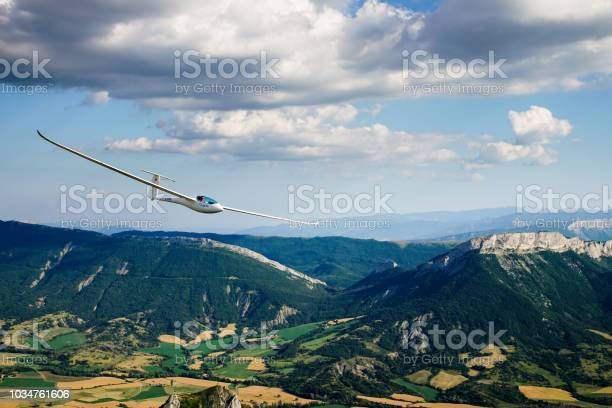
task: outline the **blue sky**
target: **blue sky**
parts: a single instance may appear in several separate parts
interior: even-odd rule
[[[0,218],[56,223],[66,217],[59,211],[60,185],[80,184],[106,192],[144,192],[144,187],[44,143],[34,133],[38,127],[53,138],[128,170],[153,169],[179,180],[171,187],[190,194],[206,193],[229,206],[288,216],[288,186],[308,184],[335,193],[357,194],[371,192],[376,184],[393,196],[389,203],[397,213],[513,206],[517,184],[535,184],[577,194],[600,191],[612,172],[609,116],[612,94],[607,84],[610,72],[604,61],[612,55],[611,34],[599,25],[602,11],[569,17],[555,10],[514,4],[501,16],[447,2],[409,1],[388,3],[369,1],[340,6],[336,9],[285,10],[284,17],[270,19],[270,30],[297,43],[291,48],[253,27],[229,36],[230,26],[249,19],[239,11],[223,14],[218,30],[207,38],[206,27],[194,27],[195,35],[164,25],[164,17],[191,12],[160,5],[145,15],[130,9],[118,22],[113,10],[91,10],[91,31],[60,32],[58,27],[35,26],[26,45],[9,41],[20,26],[15,9],[28,6],[17,1],[2,10],[10,24],[0,50],[9,61],[29,52],[31,44],[51,59],[52,88],[49,92],[32,95],[1,94],[3,148],[0,152],[0,168],[4,177]],[[468,60],[482,56],[474,44],[454,44],[445,30],[466,30],[466,21],[483,31],[485,46],[508,58],[508,80],[491,79],[487,84],[501,84],[507,89],[501,96],[447,95],[412,97],[401,93],[401,49],[446,50],[448,56]],[[235,56],[242,36],[247,57],[264,48],[279,57],[282,74],[275,84],[279,91],[264,97],[194,96],[185,100],[166,91],[173,82],[171,49],[196,49]],[[232,231],[268,223],[260,219],[234,214],[207,216],[166,205],[168,213],[161,217],[165,229]],[[123,23],[149,18],[168,32],[154,32],[170,44],[166,48],[148,44],[135,48],[147,25],[116,34]],[[528,47],[518,39],[499,38],[512,35],[521,23],[525,31],[541,33]],[[313,25],[324,39],[338,39],[334,53],[308,39]],[[497,36],[486,36],[486,30],[499,17]],[[292,11],[309,19],[309,24],[291,22]],[[560,39],[556,29],[561,23],[572,34]],[[583,56],[587,42],[599,52]],[[57,19],[70,19],[59,10],[52,10]],[[261,8],[288,7],[271,1]],[[214,12],[199,5],[193,14]],[[60,51],[60,45],[74,46],[72,53]],[[225,40],[224,47],[209,45],[214,40]],[[50,10],[35,9],[29,12],[45,14]],[[515,111],[518,120],[511,122],[510,111]],[[522,16],[514,21],[508,10]],[[579,3],[567,0],[568,9]],[[553,67],[547,55],[557,58]],[[16,83],[10,76],[4,83]]]

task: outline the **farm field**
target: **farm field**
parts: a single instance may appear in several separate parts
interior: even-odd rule
[[[518,387],[520,391],[526,398],[533,400],[546,401],[556,401],[573,402],[578,401],[569,392],[561,389],[555,388],[522,385]]]
[[[172,394],[189,394],[198,392],[216,385],[230,387],[230,383],[183,377],[171,377],[137,380],[129,380],[112,377],[81,378],[57,377],[58,382],[48,381],[54,377],[47,374],[47,381],[39,373],[29,372],[15,378],[4,379],[0,385],[0,389],[14,387],[39,388],[44,387],[71,390],[71,400],[67,402],[53,405],[60,407],[116,407],[123,403],[129,407],[144,407],[159,406]],[[238,386],[237,392],[240,399],[246,401],[253,401],[259,404],[264,403],[272,404],[277,403],[300,404],[307,404],[314,401],[295,396],[276,387],[256,386]],[[17,403],[10,406],[19,406]]]

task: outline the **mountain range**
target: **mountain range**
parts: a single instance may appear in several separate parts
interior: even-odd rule
[[[612,330],[612,240],[604,243],[587,242],[574,238],[569,239],[558,233],[523,233],[494,235],[470,240],[414,269],[396,268],[370,275],[344,292],[344,301],[351,309],[351,315],[363,315],[358,324],[326,344],[323,355],[336,357],[323,363],[301,367],[285,383],[305,393],[332,395],[340,390],[353,390],[370,396],[374,390],[391,394],[395,390],[389,379],[414,379],[426,372],[430,379],[418,384],[433,385],[440,372],[454,376],[464,385],[444,390],[446,400],[467,401],[486,406],[502,406],[507,402],[525,403],[515,384],[536,384],[549,387],[562,385],[574,391],[583,384],[609,385],[612,381],[612,337],[606,334]],[[459,349],[451,347],[475,332],[483,334],[485,343],[476,348],[464,343]]]
[[[256,327],[263,324],[280,330],[278,347],[259,351],[270,359],[267,370],[250,380],[269,386],[279,386],[305,398],[354,405],[360,397],[393,395],[407,392],[429,401],[466,402],[483,406],[525,406],[529,401],[523,387],[546,387],[567,393],[582,404],[610,404],[610,396],[592,391],[612,384],[612,241],[588,241],[554,232],[501,233],[471,238],[462,242],[385,242],[336,237],[292,238],[162,232],[123,232],[112,236],[12,222],[0,222],[1,325],[8,329],[30,319],[40,319],[55,327],[57,321],[83,333],[90,355],[103,347],[112,348],[113,332],[132,340],[122,343],[119,351],[124,359],[135,353],[157,353],[152,346],[157,336],[175,332],[175,321],[194,321],[213,329]],[[84,367],[82,351],[68,348],[53,355],[56,369],[64,372]],[[194,370],[201,376],[219,376],[236,367],[207,363]],[[195,373],[185,365],[162,363],[162,373]],[[186,358],[199,358],[214,350],[201,347],[196,355],[192,350]],[[235,351],[236,356],[252,355],[253,351]],[[478,344],[469,343],[468,338],[479,338]]]
[[[170,327],[175,320],[184,321],[197,319],[204,321],[257,323],[277,318],[282,309],[299,310],[301,319],[310,319],[315,311],[317,300],[326,295],[326,283],[254,254],[239,252],[234,248],[206,239],[176,238],[153,239],[123,236],[107,236],[95,233],[7,222],[0,224],[0,267],[3,283],[1,290],[3,317],[22,320],[58,311],[66,311],[92,322],[104,322],[118,317],[138,315],[154,323],[159,331]]]
[[[496,208],[462,211],[444,211],[409,214],[394,214],[341,218],[324,220],[319,228],[291,228],[285,225],[269,226],[250,229],[240,232],[247,235],[266,236],[302,237],[325,236],[341,236],[354,238],[402,241],[429,240],[446,240],[465,241],[473,237],[512,232],[535,232],[539,231],[556,232],[588,240],[603,240],[612,239],[612,219],[608,213],[590,213],[585,211],[550,213],[518,213],[515,208]]]

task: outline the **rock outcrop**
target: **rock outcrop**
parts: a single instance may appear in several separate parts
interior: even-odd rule
[[[284,272],[297,278],[302,279],[312,284],[327,286],[326,283],[318,279],[309,276],[286,266],[276,261],[272,260],[257,252],[238,246],[228,244],[205,238],[201,241],[203,246],[214,248],[220,248],[237,253],[242,256],[250,258]]]
[[[358,357],[345,360],[341,360],[333,365],[332,368],[333,372],[337,375],[342,376],[349,374],[364,379],[370,379],[374,377],[377,369],[381,364],[381,363],[372,358],[366,357]]]
[[[84,288],[88,287],[95,279],[99,273],[103,271],[103,266],[99,266],[94,273],[90,275],[85,279],[78,284],[77,287],[77,292],[81,292]]]
[[[72,243],[68,243],[62,248],[56,256],[55,261],[47,260],[43,266],[40,269],[39,277],[30,284],[30,288],[36,287],[45,277],[49,271],[59,265],[63,259],[73,248]]]
[[[160,408],[180,408],[181,405],[178,397],[176,394],[172,394],[168,399]]]
[[[535,232],[531,233],[506,233],[474,238],[459,245],[446,254],[434,259],[424,266],[424,270],[437,269],[449,269],[466,253],[472,251],[478,251],[484,254],[494,254],[498,255],[535,253],[544,251],[548,251],[560,253],[570,251],[586,255],[594,259],[600,259],[604,257],[612,257],[612,241],[599,242],[595,241],[585,241],[578,238],[568,238],[558,232]]]
[[[534,233],[517,233],[497,234],[482,238],[475,238],[467,242],[470,248],[478,250],[482,253],[523,253],[547,251],[558,252],[562,252],[573,251],[581,254],[585,254],[592,258],[597,259],[612,256],[612,241],[602,242],[586,241],[576,238],[568,238],[557,232],[538,232]]]
[[[122,276],[127,275],[129,272],[128,266],[128,262],[124,262],[116,271],[116,274]]]
[[[270,328],[288,323],[288,318],[296,315],[300,312],[296,309],[286,305],[282,305],[278,311],[274,319],[264,323],[265,327]]]
[[[195,394],[177,396],[176,394],[171,395],[169,398],[160,408],[180,408],[181,406],[188,407],[215,408],[241,408],[241,403],[236,394],[225,387],[218,385]]]

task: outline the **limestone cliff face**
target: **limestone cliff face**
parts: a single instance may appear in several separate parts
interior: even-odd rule
[[[221,386],[215,386],[204,391],[200,394],[203,405],[203,407],[210,408],[240,408],[241,406],[240,402],[236,396],[226,388]]]
[[[103,268],[103,266],[99,266],[94,273],[88,276],[87,278],[77,284],[77,292],[81,293],[81,291],[92,283],[100,272],[102,272]]]
[[[476,238],[468,241],[469,248],[478,250],[482,253],[494,253],[494,254],[511,252],[516,253],[524,253],[545,251],[560,252],[574,251],[574,252],[587,255],[595,259],[612,256],[612,241],[602,242],[584,241],[577,238],[568,238],[557,232],[538,232],[534,233],[513,233],[494,235],[483,238]]]
[[[341,360],[333,365],[331,371],[338,376],[343,376],[349,374],[364,379],[372,379],[375,375],[376,370],[380,367],[381,363],[374,358],[366,357],[358,357],[354,358]]]
[[[160,408],[180,408],[181,405],[178,397],[176,394],[172,394],[169,398]]]
[[[410,322],[405,320],[399,324],[400,340],[400,347],[404,350],[412,349],[417,355],[429,351],[429,340],[427,335],[423,331],[433,317],[433,313],[429,312],[416,317]]]
[[[524,254],[548,251],[561,253],[571,251],[588,256],[594,259],[600,259],[604,257],[612,257],[612,241],[601,242],[593,241],[585,241],[578,238],[568,238],[557,232],[535,232],[531,233],[512,233],[496,234],[485,237],[474,238],[459,245],[446,254],[431,261],[425,265],[425,270],[432,269],[450,269],[466,253],[474,250],[484,254],[506,255],[511,254]]]
[[[326,283],[318,279],[309,276],[286,266],[276,261],[270,259],[259,253],[243,247],[224,243],[206,238],[202,240],[202,245],[211,248],[220,248],[237,253],[242,256],[250,258],[279,270],[288,274],[295,278],[304,280],[310,284],[326,286]]]
[[[47,260],[45,264],[40,267],[40,272],[39,277],[30,284],[30,288],[36,287],[45,277],[50,270],[58,266],[62,261],[65,256],[74,248],[72,243],[67,243],[64,247],[55,257],[55,259],[51,259]]]
[[[282,305],[278,311],[274,319],[266,322],[264,324],[267,328],[271,328],[277,326],[285,324],[288,322],[287,319],[292,316],[297,315],[299,311],[286,305]]]
[[[235,394],[225,387],[219,385],[207,389],[199,393],[194,394],[177,396],[176,394],[171,395],[169,398],[160,408],[180,408],[182,405],[191,407],[196,406],[204,408],[241,408],[241,403]]]

